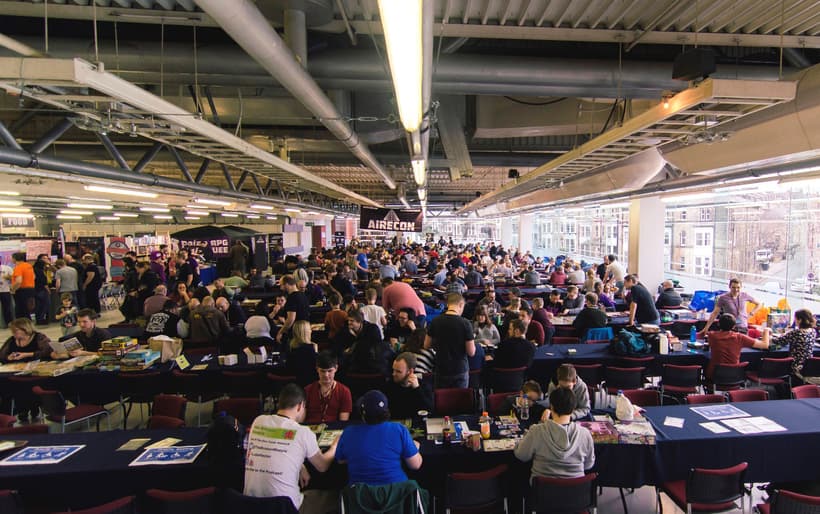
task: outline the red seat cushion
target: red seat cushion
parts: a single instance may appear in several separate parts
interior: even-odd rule
[[[663,483],[662,488],[677,505],[685,512],[687,503],[686,500],[686,480]],[[692,512],[720,512],[736,508],[734,502],[727,502],[716,504],[708,504],[692,503]]]
[[[693,394],[697,393],[697,387],[692,386],[692,387],[677,386],[671,385],[664,385],[663,388],[664,392],[681,393],[689,393]]]
[[[770,514],[770,504],[766,503],[762,503],[764,504],[759,504],[756,506],[760,514]]]
[[[747,378],[752,381],[757,382],[760,384],[771,385],[776,385],[784,383],[784,379],[778,378],[761,378],[757,373],[753,372],[747,372]]]
[[[65,416],[65,422],[69,423],[89,417],[98,414],[105,412],[105,409],[97,405],[81,404],[73,408],[67,409]],[[52,419],[50,420],[60,422],[59,417],[56,420]]]

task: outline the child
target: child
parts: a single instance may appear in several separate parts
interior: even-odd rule
[[[62,305],[55,317],[55,318],[60,324],[63,336],[73,334],[79,330],[77,316],[78,309],[73,303],[73,298],[71,293],[63,293],[61,296]]]
[[[382,307],[376,304],[378,293],[375,288],[368,288],[365,293],[367,304],[360,309],[364,316],[365,320],[376,325],[379,329],[382,338],[384,339],[383,328],[387,323],[386,313]]]

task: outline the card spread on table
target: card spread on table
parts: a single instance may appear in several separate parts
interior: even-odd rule
[[[3,451],[14,448],[16,446],[16,442],[14,441],[4,441],[0,442],[0,451]]]
[[[317,441],[318,446],[323,447],[330,447],[334,441],[342,434],[343,430],[330,430],[326,429],[322,431],[322,432]]]
[[[706,405],[689,408],[693,411],[710,421],[719,420],[730,418],[745,417],[749,416],[748,413],[730,404],[716,404],[714,405]]]
[[[713,433],[717,434],[730,432],[730,430],[719,423],[715,422],[704,422],[699,425]]]
[[[150,441],[150,438],[135,438],[131,439],[119,447],[116,451],[132,451],[140,449],[145,444]]]
[[[205,364],[198,364],[193,366],[192,366],[191,370],[194,371],[202,371],[207,369],[209,365]]]
[[[487,440],[483,440],[483,447],[485,452],[509,451],[514,449],[517,441],[516,439],[491,439]]]
[[[685,420],[684,418],[673,417],[671,416],[667,416],[664,421],[664,426],[667,426],[679,428],[683,428]]]
[[[129,466],[152,465],[185,464],[194,462],[206,445],[203,444],[199,445],[148,449],[146,449],[142,454],[129,464]]]
[[[63,446],[34,446],[25,448],[0,461],[0,465],[23,465],[46,464],[55,464],[61,462],[85,447],[85,445],[65,445]]]
[[[161,448],[166,448],[171,447],[183,440],[171,437],[168,437],[150,445],[146,447],[147,450]]]

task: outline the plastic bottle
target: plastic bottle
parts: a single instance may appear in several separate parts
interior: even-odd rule
[[[659,334],[659,354],[665,355],[669,353],[669,340],[667,335],[664,331]]]
[[[619,390],[617,394],[616,401],[616,415],[617,419],[621,420],[630,421],[634,419],[634,409],[629,399],[624,395],[622,390]]]
[[[696,342],[697,332],[697,331],[694,325],[693,324],[690,328],[689,341],[693,343]]]
[[[490,418],[487,411],[483,411],[479,421],[480,432],[482,439],[489,439],[491,435],[491,429],[490,422],[491,424]]]
[[[453,425],[450,417],[445,415],[442,429],[443,443],[450,443],[452,440]]]

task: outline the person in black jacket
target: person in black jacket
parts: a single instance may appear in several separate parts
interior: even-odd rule
[[[417,355],[408,351],[398,355],[393,362],[392,371],[392,379],[386,382],[383,387],[383,391],[387,397],[392,419],[406,419],[414,417],[419,410],[433,411],[432,379],[425,380],[414,373],[417,365]]]
[[[501,341],[495,351],[493,356],[486,357],[487,360],[492,360],[494,368],[510,368],[529,367],[533,360],[535,349],[534,345],[529,341],[525,339],[527,327],[523,320],[519,319],[513,319],[509,324],[509,337]]]
[[[389,361],[392,357],[389,346],[384,342],[377,326],[364,320],[364,316],[360,309],[355,309],[348,313],[348,321],[349,333],[353,336],[353,341],[348,351],[347,372],[366,374],[380,373],[386,376]]]
[[[52,267],[48,254],[39,254],[33,266],[35,281],[35,301],[36,325],[47,325],[49,316],[50,306],[50,293],[46,271]]]
[[[589,329],[594,328],[602,328],[606,327],[608,320],[606,313],[598,308],[598,296],[594,293],[587,293],[585,296],[585,306],[579,313],[574,320],[572,324],[578,332],[581,341],[586,340]]]

